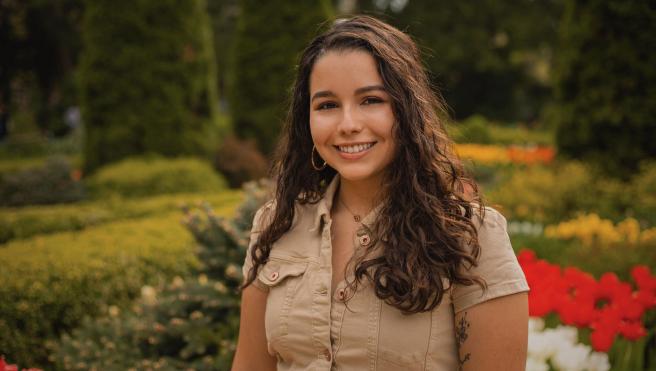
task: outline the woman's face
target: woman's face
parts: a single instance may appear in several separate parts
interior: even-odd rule
[[[395,120],[392,108],[392,101],[385,89],[374,58],[367,52],[358,50],[345,51],[329,51],[316,61],[310,77],[310,128],[313,141],[321,157],[345,179],[351,181],[381,181],[385,170],[392,160],[395,152],[395,145],[392,131]]]

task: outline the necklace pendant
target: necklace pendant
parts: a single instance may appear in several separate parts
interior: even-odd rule
[[[354,216],[353,215],[355,222],[359,223],[361,219],[361,216],[359,215],[355,215]]]

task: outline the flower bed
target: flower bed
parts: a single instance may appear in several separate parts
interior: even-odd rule
[[[656,227],[641,230],[639,222],[633,218],[627,218],[615,225],[611,220],[601,218],[595,213],[589,214],[581,214],[577,218],[546,227],[545,232],[545,236],[550,238],[567,239],[578,239],[585,247],[606,247],[620,243],[631,246],[642,243],[652,243],[656,242]]]
[[[588,273],[573,267],[562,268],[537,258],[532,250],[523,250],[519,253],[518,258],[531,289],[529,293],[529,313],[531,317],[543,317],[553,322],[576,327],[582,330],[582,339],[598,352],[607,352],[615,369],[624,370],[641,369],[645,366],[645,356],[649,351],[646,339],[655,337],[656,317],[653,310],[656,306],[656,276],[652,275],[647,266],[639,265],[633,267],[631,274],[635,286],[619,280],[614,273],[608,272],[602,275],[598,280]]]
[[[531,165],[536,164],[549,164],[555,159],[555,151],[552,147],[540,146],[518,146],[514,145],[506,147],[505,146],[466,143],[464,144],[455,144],[456,151],[461,158],[467,159],[484,164],[506,164],[510,163]]]
[[[5,362],[4,356],[0,356],[0,371],[18,371],[19,369],[17,365],[13,364],[9,364]],[[20,369],[23,371],[43,371],[40,369],[34,368],[31,368],[27,369]]]

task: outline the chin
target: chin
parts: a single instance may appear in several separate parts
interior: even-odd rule
[[[367,181],[372,179],[379,178],[381,174],[377,172],[369,171],[365,171],[353,169],[345,169],[342,171],[337,170],[339,174],[342,179],[347,180],[353,182]]]

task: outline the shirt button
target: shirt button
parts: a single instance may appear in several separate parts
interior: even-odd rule
[[[345,290],[343,289],[339,289],[337,293],[337,295],[339,299],[340,300],[344,300],[345,296]]]
[[[325,349],[323,353],[324,358],[328,361],[330,362],[332,360],[332,356],[330,351],[329,349]]]
[[[272,280],[276,280],[279,276],[279,273],[277,272],[272,272],[270,275],[270,279]]]
[[[365,234],[361,236],[360,235],[359,240],[360,244],[365,247],[369,245],[371,241],[370,236],[367,234]]]

